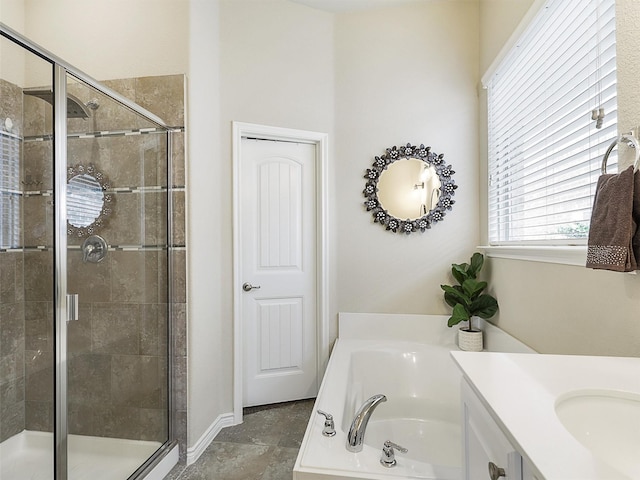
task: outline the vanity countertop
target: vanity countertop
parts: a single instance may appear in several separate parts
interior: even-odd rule
[[[558,401],[578,391],[587,391],[627,392],[636,395],[640,394],[640,358],[562,355],[498,353],[488,352],[452,352],[452,356],[495,420],[500,426],[511,442],[534,469],[536,475],[547,480],[606,480],[640,478],[640,460],[634,465],[625,465],[620,470],[606,463],[581,444],[563,425],[556,414],[555,406]],[[636,463],[630,459],[629,464]]]

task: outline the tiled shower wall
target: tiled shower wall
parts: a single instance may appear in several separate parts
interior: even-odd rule
[[[172,134],[174,152],[171,185],[167,182],[164,164],[166,145],[163,135],[134,131],[141,127],[127,110],[103,98],[97,98],[100,105],[88,119],[74,119],[69,122],[69,133],[107,132],[99,135],[79,135],[68,142],[68,165],[91,163],[104,174],[114,192],[111,216],[95,231],[112,247],[101,263],[84,263],[78,246],[84,238],[69,236],[68,267],[68,291],[80,295],[80,320],[69,324],[69,428],[71,433],[148,440],[166,439],[167,267],[166,232],[166,202],[169,185],[173,198],[174,235],[172,240],[174,353],[174,410],[176,414],[176,434],[183,451],[186,440],[186,293],[184,211],[184,76],[176,75],[109,81],[105,84],[156,114],[170,125],[178,127]],[[51,430],[53,421],[52,398],[52,293],[53,263],[50,249],[35,248],[19,253],[0,252],[0,265],[13,264],[15,271],[24,269],[23,288],[12,296],[1,279],[2,309],[15,311],[14,316],[2,314],[2,338],[5,342],[5,324],[11,329],[14,347],[2,345],[2,362],[10,351],[15,358],[22,352],[23,362],[17,361],[13,374],[0,370],[0,394],[15,401],[2,404],[2,439],[21,431],[20,423],[28,430]],[[52,197],[44,195],[23,195],[24,246],[31,247],[52,245]],[[51,141],[27,141],[23,145],[24,153],[23,178],[26,191],[45,191],[51,188]],[[37,138],[50,130],[51,107],[40,99],[25,96],[25,138]],[[69,91],[85,103],[95,98],[97,93],[78,85],[69,85]],[[20,401],[22,405],[22,419],[14,412],[5,414],[5,405],[20,411]],[[10,323],[4,318],[24,318]],[[2,268],[2,276],[9,275],[9,269]],[[128,132],[111,135],[120,129]],[[25,376],[20,376],[20,363]]]
[[[24,401],[25,381],[25,352],[24,292],[23,283],[24,257],[23,251],[4,250],[0,252],[0,442],[23,430],[25,423],[25,405]],[[17,86],[0,79],[0,120],[4,123],[6,117],[13,120],[12,133],[19,139],[22,134],[22,90]],[[20,197],[2,192],[4,202],[10,201],[20,202]],[[3,135],[3,149],[6,141],[14,141]],[[22,238],[16,240],[21,244]]]

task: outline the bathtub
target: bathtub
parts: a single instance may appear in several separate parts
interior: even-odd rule
[[[334,346],[293,471],[294,480],[414,478],[440,480],[461,480],[462,448],[460,426],[460,388],[461,374],[451,358],[450,351],[458,349],[455,342],[456,330],[446,327],[446,316],[350,314],[339,314],[339,337]],[[366,430],[363,451],[356,453],[349,452],[345,447],[347,432],[356,411],[368,397],[381,393],[387,396],[387,401],[378,405],[371,417]],[[531,349],[488,323],[484,327],[487,350],[534,353]],[[389,469],[379,463],[383,444],[387,439],[409,450],[406,454],[396,451],[397,464]],[[334,416],[336,436],[323,437],[324,417],[315,412],[320,409]]]

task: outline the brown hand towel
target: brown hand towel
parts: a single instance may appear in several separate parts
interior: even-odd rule
[[[635,180],[634,185],[633,208],[633,219],[636,229],[632,242],[633,251],[636,262],[640,261],[640,170],[635,172],[634,177]],[[635,268],[640,270],[640,264]]]
[[[603,269],[622,272],[635,270],[637,266],[632,245],[633,238],[636,233],[636,226],[632,214],[634,202],[634,176],[633,165],[618,174],[602,174],[598,180],[591,219],[588,242],[587,260],[586,267],[596,269]]]

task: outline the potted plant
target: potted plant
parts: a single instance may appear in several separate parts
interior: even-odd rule
[[[446,303],[453,308],[452,314],[448,321],[448,326],[451,327],[464,321],[468,321],[468,326],[459,328],[458,339],[459,347],[463,350],[479,351],[483,350],[482,331],[473,325],[473,317],[479,317],[486,319],[491,318],[498,311],[498,301],[492,296],[483,292],[487,286],[487,281],[478,281],[477,277],[484,265],[484,256],[476,251],[471,258],[469,264],[452,264],[452,275],[459,285],[441,285]]]

